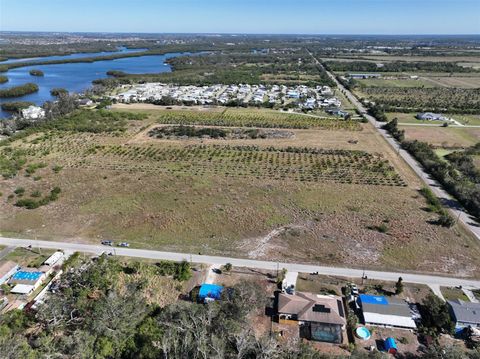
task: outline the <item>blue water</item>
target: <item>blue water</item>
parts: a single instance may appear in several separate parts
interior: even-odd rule
[[[39,87],[39,91],[33,94],[20,97],[10,98],[1,98],[0,103],[15,101],[30,101],[40,105],[46,101],[55,99],[50,94],[51,88],[64,88],[71,92],[82,92],[92,86],[92,81],[96,79],[109,77],[105,73],[110,70],[117,70],[135,74],[148,73],[156,73],[171,72],[171,67],[164,62],[170,58],[187,54],[185,53],[169,53],[164,55],[155,55],[125,58],[113,60],[99,61],[91,63],[71,63],[50,65],[30,66],[13,69],[1,74],[8,77],[9,81],[4,84],[0,84],[0,89],[24,84],[29,82],[36,83]],[[37,69],[44,72],[44,77],[32,76],[28,72],[33,69]],[[1,110],[0,117],[7,117],[11,114]]]
[[[15,280],[22,280],[35,281],[42,276],[43,273],[41,272],[33,272],[19,271],[15,273],[12,278]]]
[[[58,60],[71,59],[84,58],[96,56],[105,56],[112,55],[120,53],[132,53],[145,51],[148,50],[144,48],[138,49],[129,49],[125,47],[119,47],[118,51],[106,52],[84,53],[78,53],[67,55],[50,56],[42,57],[27,58],[9,59],[5,61],[1,61],[0,65],[5,64],[23,62],[46,61]]]

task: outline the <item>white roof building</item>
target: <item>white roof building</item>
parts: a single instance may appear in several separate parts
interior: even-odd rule
[[[359,297],[359,303],[362,309],[365,324],[369,325],[400,328],[407,329],[416,329],[416,324],[414,320],[412,311],[406,301],[396,298],[361,294]]]
[[[56,264],[58,261],[64,257],[64,253],[60,251],[56,251],[46,260],[45,260],[44,264],[48,266],[52,266]]]
[[[21,284],[17,284],[11,291],[11,293],[18,294],[25,294],[27,295],[34,291],[36,287],[33,285]]]
[[[21,111],[22,117],[28,119],[40,119],[44,117],[45,117],[45,112],[41,107],[35,106],[30,106]]]

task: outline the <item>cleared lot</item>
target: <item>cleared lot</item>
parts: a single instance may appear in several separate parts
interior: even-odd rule
[[[242,140],[184,139],[157,139],[144,135],[151,126],[158,126],[163,110],[149,110],[149,118],[125,121],[125,131],[95,133],[59,130],[36,134],[10,144],[10,148],[24,151],[28,166],[44,162],[47,166],[31,166],[32,175],[24,167],[16,177],[1,181],[2,192],[0,225],[4,234],[97,243],[104,239],[127,241],[136,247],[303,262],[432,271],[463,275],[479,275],[480,257],[479,245],[458,228],[447,229],[431,223],[437,216],[423,210],[426,203],[416,190],[422,185],[412,172],[369,124],[357,124],[360,128],[354,130],[340,127],[291,129],[295,138]],[[55,185],[63,189],[57,200],[39,208],[28,210],[14,205],[21,198],[28,198],[35,192],[47,193]],[[263,121],[272,129],[278,118],[270,111],[263,118],[260,111],[255,111],[256,121]],[[22,197],[14,192],[20,187],[25,189]]]

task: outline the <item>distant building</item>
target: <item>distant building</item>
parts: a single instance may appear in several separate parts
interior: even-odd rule
[[[350,114],[346,111],[336,108],[329,108],[331,109],[326,109],[326,112],[331,115],[345,118],[349,116]]]
[[[299,99],[300,97],[300,96],[299,92],[294,90],[291,90],[287,92],[287,96],[288,98]]]
[[[7,282],[10,277],[17,272],[20,268],[17,264],[12,261],[7,261],[5,262],[0,264],[0,285],[1,285]]]
[[[429,112],[424,112],[426,113],[418,113],[415,117],[419,120],[438,121],[446,121],[449,119],[444,116],[443,115]]]
[[[382,75],[378,73],[352,73],[348,74],[348,77],[355,79],[363,79],[374,78],[378,78],[382,77]]]
[[[30,106],[20,111],[23,118],[28,119],[40,119],[45,117],[45,112],[41,107],[35,106]]]
[[[452,318],[455,323],[456,329],[462,329],[466,327],[480,328],[480,303],[466,302],[462,300],[459,299],[451,301],[447,301],[450,311]]]
[[[198,297],[200,301],[205,302],[209,302],[222,299],[221,298],[221,296],[224,288],[220,285],[210,284],[205,283],[200,286],[199,294]]]
[[[360,294],[358,298],[358,303],[361,307],[365,324],[369,325],[400,328],[407,329],[416,329],[416,325],[413,319],[413,314],[411,309],[406,301],[401,299],[389,297],[379,296]]]
[[[310,293],[297,292],[294,294],[278,293],[278,310],[279,322],[286,324],[292,323],[300,326],[300,336],[310,340],[320,341],[341,344],[343,341],[346,323],[345,314],[342,299],[337,296],[318,295]]]
[[[93,101],[87,98],[83,99],[78,100],[78,104],[81,106],[91,106],[95,103]]]

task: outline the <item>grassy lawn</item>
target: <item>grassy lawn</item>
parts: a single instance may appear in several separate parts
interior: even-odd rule
[[[125,131],[105,132],[46,131],[15,142],[8,147],[23,153],[27,162],[16,177],[0,181],[0,191],[5,194],[0,203],[0,229],[10,235],[56,240],[70,239],[87,243],[98,243],[103,239],[129,242],[133,247],[252,258],[382,268],[411,269],[428,272],[433,270],[480,275],[480,250],[478,243],[454,229],[447,229],[430,223],[435,215],[424,211],[425,201],[418,193],[420,181],[368,123],[346,128],[341,120],[331,122],[328,127],[290,128],[294,136],[286,138],[229,139],[197,138],[158,139],[147,135],[150,129],[174,118],[178,120],[178,112],[149,107],[137,110],[149,115],[146,119],[125,121]],[[211,115],[222,113],[216,109],[203,116],[204,108],[181,111],[182,122],[211,121],[214,117],[235,127],[252,120],[269,127],[322,121],[314,118],[282,116],[272,111],[234,109],[218,118]],[[54,185],[62,188],[57,200],[35,209],[20,208],[14,204],[21,198],[30,198],[34,192],[47,193]],[[38,167],[33,175],[26,172],[30,164],[45,163],[45,167]],[[14,191],[20,187],[26,189],[22,197]],[[386,233],[375,230],[381,225],[386,228]],[[270,238],[268,234],[274,230],[278,233]],[[465,259],[470,265],[465,269]]]
[[[323,275],[313,275],[306,273],[299,273],[296,285],[296,290],[300,291],[323,294],[333,294],[342,295],[342,287],[350,283],[355,283],[358,287],[360,292],[364,293],[389,296],[394,295],[395,287],[395,283],[375,280],[368,280],[363,283],[361,279],[355,278],[336,277]],[[404,292],[398,295],[397,297],[406,299],[407,298],[414,302],[420,302],[430,293],[430,289],[427,286],[409,283],[404,283]]]
[[[468,298],[462,290],[454,287],[441,287],[441,291],[446,300],[454,300],[461,299],[461,300],[469,302]]]
[[[7,255],[3,260],[5,261],[10,260],[15,262],[21,266],[32,267],[38,267],[43,264],[43,263],[49,256],[55,252],[54,250],[42,249],[34,248],[31,250],[19,247]]]
[[[406,113],[392,112],[390,113],[386,113],[388,120],[393,120],[391,119],[397,118],[400,124],[402,123],[411,124],[430,124],[428,125],[436,124],[440,126],[444,123],[441,121],[433,121],[419,120],[414,117],[418,114],[416,113]],[[446,114],[445,116],[452,118],[462,124],[467,125],[473,125],[477,126],[480,125],[480,115],[451,114]]]

